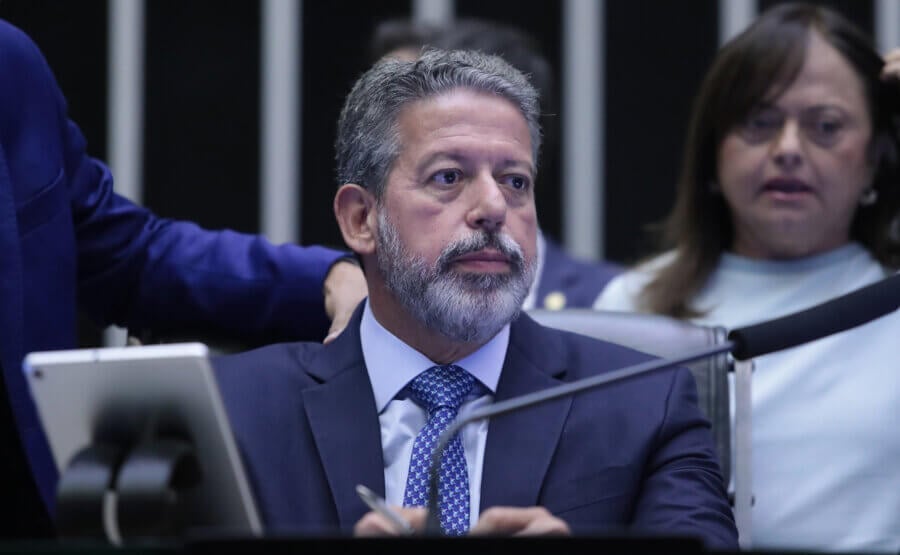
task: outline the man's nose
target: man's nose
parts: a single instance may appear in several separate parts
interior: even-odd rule
[[[479,228],[488,231],[496,231],[500,229],[505,221],[507,206],[507,201],[502,189],[503,185],[497,182],[493,175],[481,175],[470,183],[470,191],[472,205],[467,218],[469,225],[474,228]]]

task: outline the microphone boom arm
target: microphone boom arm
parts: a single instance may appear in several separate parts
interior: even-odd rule
[[[715,355],[730,352],[735,359],[744,360],[807,343],[863,324],[893,312],[900,307],[900,271],[881,280],[805,310],[762,323],[735,329],[730,332],[726,341],[718,345],[688,353],[673,359],[657,359],[492,404],[472,413],[463,419],[457,419],[439,438],[433,454],[429,478],[428,511],[425,534],[440,535],[440,507],[438,501],[439,471],[442,454],[450,440],[466,424],[580,392],[619,380]]]

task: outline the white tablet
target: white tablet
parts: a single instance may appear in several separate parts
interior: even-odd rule
[[[129,437],[140,437],[141,431],[156,430],[178,434],[193,443],[203,476],[201,486],[190,491],[182,498],[191,511],[189,530],[240,535],[261,535],[262,527],[208,357],[207,347],[199,342],[148,346],[37,352],[26,355],[23,367],[58,469],[62,475],[73,456],[96,439],[120,443]]]

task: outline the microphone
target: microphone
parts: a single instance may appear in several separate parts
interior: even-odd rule
[[[801,345],[867,323],[896,310],[900,305],[900,272],[872,284],[805,310],[769,321],[732,330],[722,344],[693,351],[672,359],[657,359],[495,403],[472,412],[465,418],[454,422],[440,436],[433,451],[429,477],[428,510],[425,535],[442,535],[440,512],[438,501],[439,469],[443,452],[449,442],[465,425],[592,389],[613,382],[728,352],[736,359],[742,360]]]
[[[773,320],[732,330],[727,337],[737,344],[731,353],[737,360],[744,360],[810,342],[869,322],[896,310],[900,304],[900,272],[875,283],[802,311]]]

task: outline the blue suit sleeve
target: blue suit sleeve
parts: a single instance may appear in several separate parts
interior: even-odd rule
[[[277,246],[260,237],[229,231],[207,231],[192,223],[164,219],[114,193],[111,171],[101,162],[87,155],[83,136],[75,124],[67,119],[63,98],[47,68],[47,86],[54,88],[66,179],[69,188],[77,250],[79,304],[100,324],[114,323],[133,329],[175,330],[201,328],[249,339],[267,340],[300,339],[321,340],[329,327],[322,296],[323,282],[329,267],[342,253],[321,247]]]
[[[646,467],[642,493],[636,507],[633,521],[635,529],[662,530],[673,533],[682,532],[687,535],[694,535],[701,529],[709,549],[738,550],[737,534],[710,434],[709,423],[701,414],[697,404],[695,384],[689,371],[682,369],[675,372],[666,402],[665,418],[657,434],[656,448],[650,456]]]

